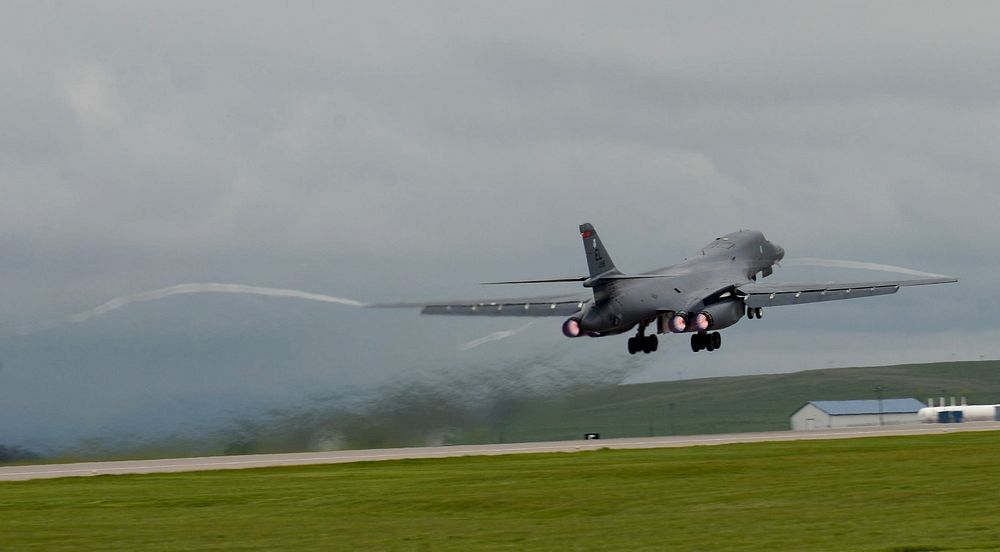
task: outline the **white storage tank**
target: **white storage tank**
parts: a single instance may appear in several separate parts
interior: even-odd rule
[[[928,401],[929,406],[919,410],[918,415],[921,422],[926,423],[955,423],[981,421],[1000,421],[1000,405],[995,404],[989,405],[967,405],[964,396],[960,404],[956,404],[953,397],[950,405],[946,405],[943,396],[936,407],[933,400]]]

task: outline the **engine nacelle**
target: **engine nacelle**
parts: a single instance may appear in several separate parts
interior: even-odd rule
[[[695,316],[694,323],[696,329],[700,331],[719,329],[731,326],[739,321],[744,315],[744,305],[742,301],[737,299],[733,299],[712,304],[706,307]]]

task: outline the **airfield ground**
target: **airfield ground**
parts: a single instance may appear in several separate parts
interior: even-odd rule
[[[929,397],[966,397],[973,404],[1000,403],[1000,360],[989,360],[813,370],[789,373],[713,378],[615,386],[550,397],[534,397],[509,407],[513,415],[491,433],[484,431],[484,442],[516,442],[581,438],[584,432],[599,432],[606,437],[634,437],[654,435],[691,435],[788,430],[790,414],[810,400],[876,399],[874,389],[878,387],[890,398],[914,397],[924,402]],[[471,434],[462,443],[477,442]]]
[[[841,550],[845,551],[1000,550],[1000,431],[982,431],[919,436],[757,443],[699,447],[447,458],[165,474],[84,477],[0,483],[0,548],[7,550],[473,550],[477,549],[588,550]]]

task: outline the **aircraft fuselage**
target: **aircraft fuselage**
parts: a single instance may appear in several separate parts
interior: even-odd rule
[[[644,273],[635,279],[612,280],[594,287],[595,301],[586,305],[578,316],[580,335],[600,336],[624,333],[639,325],[657,323],[657,333],[679,333],[715,330],[733,325],[744,316],[744,305],[736,296],[735,287],[742,283],[755,280],[758,274],[770,271],[784,256],[784,249],[768,240],[758,231],[745,230],[725,235],[708,244],[697,253],[680,263]],[[700,314],[707,315],[707,327],[698,327],[695,319]]]

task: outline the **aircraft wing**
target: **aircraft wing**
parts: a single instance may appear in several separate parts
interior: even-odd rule
[[[841,283],[787,284],[768,284],[751,282],[737,287],[736,291],[744,300],[748,307],[763,307],[789,305],[893,294],[904,286],[926,285],[957,282],[957,278],[941,277],[932,278],[885,281]]]
[[[585,304],[593,300],[591,293],[578,293],[570,295],[532,297],[522,298],[485,299],[402,303],[370,304],[368,308],[421,308],[421,314],[441,315],[541,317],[546,316],[569,316],[581,310]]]

